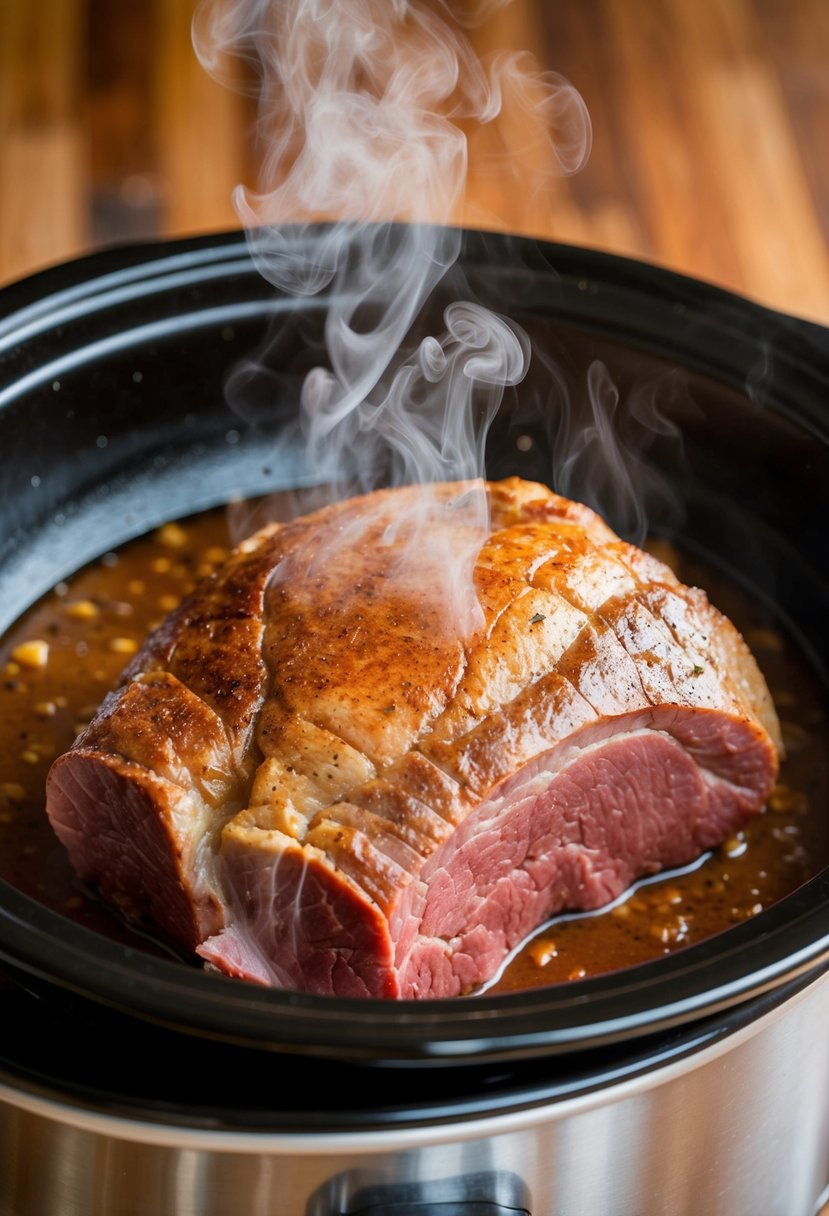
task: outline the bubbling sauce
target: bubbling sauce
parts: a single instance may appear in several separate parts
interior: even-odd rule
[[[51,830],[44,809],[44,781],[52,760],[70,746],[150,630],[229,553],[226,512],[219,510],[167,525],[86,567],[31,608],[3,638],[0,652],[0,876],[31,897],[91,929],[144,950],[179,954],[176,949],[128,924],[76,877]],[[665,874],[633,887],[615,906],[597,913],[562,916],[536,932],[509,961],[488,991],[501,992],[570,981],[643,962],[672,952],[755,915],[799,886],[829,861],[829,734],[822,690],[804,657],[762,606],[712,570],[660,544],[657,555],[675,567],[682,581],[701,586],[743,633],[767,679],[780,716],[787,752],[778,783],[762,813],[711,855],[682,873]]]

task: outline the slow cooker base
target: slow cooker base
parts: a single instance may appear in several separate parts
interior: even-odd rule
[[[270,1216],[401,1216],[400,1197],[430,1196],[436,1214],[445,1200],[454,1216],[476,1216],[475,1202],[490,1216],[508,1203],[535,1216],[579,1216],[600,1211],[604,1216],[813,1216],[829,1176],[829,1037],[813,1033],[829,1020],[829,975],[825,975],[711,1046],[624,1083],[610,1083],[586,1095],[491,1118],[451,1120],[427,1127],[320,1134],[253,1133],[120,1119],[0,1087],[0,1212],[23,1216],[225,1216],[230,1212]],[[303,1061],[297,1058],[285,1081],[285,1101],[302,1081]],[[464,1196],[461,1183],[471,1178],[479,1189]],[[171,1060],[159,1060],[159,1071],[175,1067]]]

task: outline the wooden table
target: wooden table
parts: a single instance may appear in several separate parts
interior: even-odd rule
[[[581,90],[593,118],[593,152],[585,170],[538,189],[473,161],[467,197],[456,218],[469,223],[519,231],[648,259],[740,291],[775,307],[829,323],[829,4],[824,0],[514,0],[470,36],[479,51],[532,48],[541,67],[562,72]],[[49,0],[48,4],[1,0],[0,22],[0,282],[107,243],[237,227],[230,196],[236,182],[256,179],[252,102],[219,86],[205,74],[190,49],[191,0]],[[514,147],[521,135],[507,117],[488,134],[489,146]]]

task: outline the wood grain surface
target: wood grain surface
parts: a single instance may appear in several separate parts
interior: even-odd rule
[[[579,175],[548,180],[542,145],[534,143],[526,118],[507,113],[472,146],[469,186],[458,220],[571,242],[651,260],[737,290],[775,307],[829,323],[829,4],[824,0],[512,0],[469,34],[479,53],[530,49],[541,67],[562,73],[580,90],[594,126],[592,156]],[[55,261],[114,242],[238,227],[231,194],[236,183],[257,181],[253,102],[207,77],[190,47],[191,0],[2,0],[0,10],[0,281],[7,281]],[[521,147],[531,150],[511,172],[494,171],[488,153]]]

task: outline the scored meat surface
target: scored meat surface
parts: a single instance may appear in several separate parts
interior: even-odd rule
[[[53,764],[47,787],[47,812],[78,873],[131,918],[152,922],[223,971],[276,986],[349,996],[418,997],[464,994],[494,975],[509,952],[534,928],[561,909],[595,909],[616,898],[635,878],[689,862],[733,833],[760,808],[777,775],[780,731],[765,682],[740,635],[699,590],[682,586],[666,566],[618,538],[591,510],[516,478],[488,485],[492,528],[479,536],[463,509],[465,483],[431,487],[432,513],[413,562],[405,557],[408,509],[418,504],[418,486],[377,492],[259,532],[239,547],[151,637],[73,748]],[[454,629],[442,578],[451,541],[472,550],[479,612],[469,629]]]

